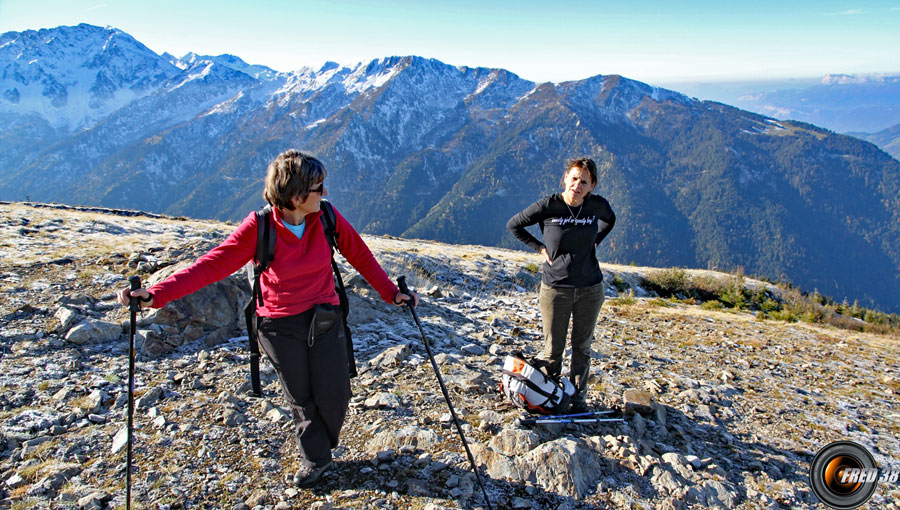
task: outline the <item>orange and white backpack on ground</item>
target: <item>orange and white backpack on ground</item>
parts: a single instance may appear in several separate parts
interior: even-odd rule
[[[562,377],[557,380],[549,376],[546,371],[547,362],[542,360],[526,361],[521,353],[515,353],[505,357],[501,380],[501,390],[514,405],[532,412],[543,414],[558,414],[565,413],[576,390],[568,378]]]

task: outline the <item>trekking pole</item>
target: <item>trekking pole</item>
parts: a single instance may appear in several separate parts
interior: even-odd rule
[[[411,299],[406,304],[419,330],[429,358],[455,425],[463,444],[469,460],[470,464],[482,491],[485,502],[489,510],[492,510],[486,489],[479,472],[450,399],[448,391],[442,378],[437,364],[418,318]],[[406,283],[405,276],[400,276],[397,281],[400,291],[404,294],[411,296],[411,293]]]
[[[126,510],[130,510],[131,494],[132,456],[133,432],[135,361],[135,341],[137,313],[140,309],[140,298],[131,296],[129,301],[130,317],[129,365],[128,396],[127,425],[126,481]],[[131,290],[136,290],[141,288],[140,276],[132,276],[129,280]]]
[[[620,418],[609,418],[605,419],[601,418],[567,418],[545,419],[532,419],[527,418],[519,420],[522,425],[553,424],[577,424],[592,423],[615,422],[624,422],[624,419]]]
[[[545,420],[560,419],[583,418],[594,417],[616,413],[618,411],[612,410],[606,410],[604,411],[592,411],[580,413],[536,416],[528,416],[521,418],[524,420],[533,420],[540,421]]]

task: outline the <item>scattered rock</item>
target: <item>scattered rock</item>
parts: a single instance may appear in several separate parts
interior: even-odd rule
[[[59,329],[60,333],[66,333],[69,329],[80,317],[77,311],[61,305],[57,310],[53,316],[59,321]]]
[[[393,449],[398,450],[404,446],[411,446],[423,450],[428,450],[444,440],[442,437],[430,429],[422,428],[411,425],[397,430],[387,430],[378,434],[370,441],[366,445],[366,449],[371,452],[383,451]]]
[[[73,327],[66,333],[65,338],[69,342],[80,345],[90,342],[94,342],[98,343],[109,342],[118,339],[122,333],[122,325],[98,320],[89,319],[79,323]]]
[[[101,491],[94,491],[78,500],[78,505],[81,510],[101,510],[104,508],[104,504],[112,499],[108,493]]]
[[[382,368],[389,368],[399,364],[408,359],[411,351],[407,344],[400,344],[387,349],[373,359],[369,361],[370,366],[374,366]]]
[[[479,356],[485,354],[484,348],[475,344],[467,344],[461,347],[461,352],[475,356]]]
[[[634,389],[625,390],[623,397],[624,411],[626,415],[631,415],[638,413],[649,417],[654,411],[654,402],[652,394],[646,391]]]
[[[402,402],[398,397],[392,393],[385,392],[381,392],[367,399],[364,404],[368,408],[390,408],[392,409],[402,407]]]

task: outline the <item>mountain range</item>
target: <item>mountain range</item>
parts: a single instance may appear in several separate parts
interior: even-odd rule
[[[787,279],[807,289],[897,312],[900,299],[900,163],[869,143],[801,122],[782,121],[609,74],[565,83],[533,83],[505,70],[456,66],[420,57],[388,57],[352,66],[334,64],[283,72],[249,64],[234,56],[158,55],[117,29],[83,25],[3,34],[0,43],[0,199],[48,201],[139,209],[202,218],[239,220],[261,205],[262,181],[267,161],[287,147],[303,148],[319,156],[329,169],[329,198],[361,232],[518,248],[505,229],[506,219],[543,195],[558,191],[565,158],[578,155],[593,156],[601,170],[597,191],[609,199],[620,221],[599,250],[600,259],[621,263],[735,269],[774,279]]]

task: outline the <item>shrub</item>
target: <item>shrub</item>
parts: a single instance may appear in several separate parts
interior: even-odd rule
[[[771,312],[770,315],[773,319],[778,320],[789,322],[797,322],[798,318],[792,311],[788,309],[789,310],[775,311]]]
[[[717,300],[712,300],[710,301],[706,301],[701,304],[701,308],[705,310],[720,310],[724,309],[723,303]]]
[[[695,296],[702,301],[717,300],[719,295],[725,284],[718,278],[708,275],[699,275],[692,278],[693,287],[692,292]]]
[[[615,274],[612,279],[611,283],[617,290],[620,294],[624,292],[629,286],[622,278],[619,274]]]
[[[719,300],[729,307],[739,309],[744,309],[749,308],[751,300],[750,292],[745,288],[743,275],[736,275],[729,278],[725,284],[719,290]]]
[[[781,303],[775,300],[770,298],[766,298],[763,302],[758,305],[758,308],[763,312],[767,313],[780,310],[782,309]]]
[[[687,294],[693,287],[690,277],[685,270],[678,268],[670,268],[652,272],[647,278],[648,284],[652,290],[662,297],[669,297],[678,294]]]

